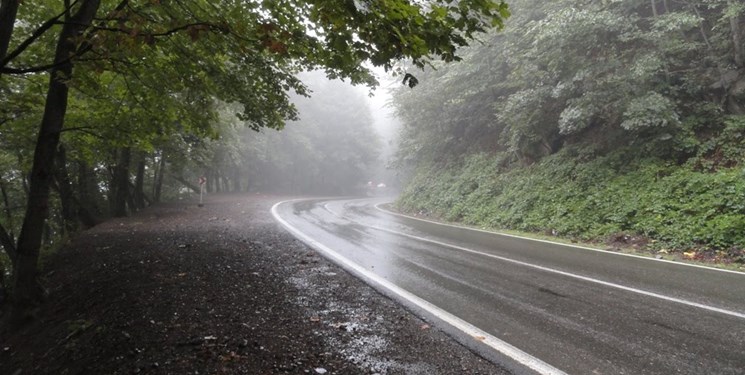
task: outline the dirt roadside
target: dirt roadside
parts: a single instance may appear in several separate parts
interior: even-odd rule
[[[111,220],[83,233],[47,262],[44,281],[51,294],[38,312],[36,322],[13,333],[0,335],[0,374],[437,374],[505,374],[509,372],[472,353],[439,330],[332,264],[283,230],[271,217],[270,206],[280,198],[261,195],[210,196],[201,208],[194,203],[175,203],[151,207],[128,218]]]

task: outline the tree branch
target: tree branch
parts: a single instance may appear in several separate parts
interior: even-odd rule
[[[36,73],[51,70],[69,62],[76,58],[81,56],[92,49],[91,43],[85,43],[71,56],[61,61],[54,63],[35,67],[23,68],[11,68],[5,66],[13,59],[19,55],[29,46],[54,25],[61,25],[70,24],[88,28],[91,25],[83,25],[65,21],[60,23],[59,19],[63,17],[69,18],[69,12],[80,0],[75,0],[73,3],[65,2],[66,7],[63,12],[42,24],[33,34],[0,62],[0,74],[21,74]],[[130,0],[122,0],[115,9],[118,11],[124,9],[128,4]],[[84,39],[88,40],[92,35],[90,34]]]
[[[72,6],[73,6],[80,0],[77,0],[66,7],[63,12],[43,23],[40,27],[35,30],[33,34],[19,45],[10,53],[0,61],[0,66],[4,67],[11,61],[17,57],[55,24],[58,24],[58,20],[67,14]]]
[[[105,139],[102,136],[91,131],[88,131],[88,129],[94,129],[94,127],[69,127],[61,130],[60,133],[62,133],[68,131],[79,131],[86,134],[90,135],[99,139]]]
[[[0,74],[19,74],[37,73],[49,70],[70,62],[75,59],[92,50],[92,45],[86,42],[76,53],[65,59],[54,63],[40,66],[24,68],[12,68],[3,66],[0,70]],[[137,34],[137,36],[148,38],[166,37],[181,31],[194,27],[206,27],[211,30],[223,33],[230,33],[230,30],[224,26],[214,24],[206,22],[198,22],[183,25],[167,31],[159,33],[147,33]],[[94,26],[90,29],[94,31],[106,31],[123,33],[130,35],[132,31],[121,28],[115,28],[99,26]],[[75,24],[64,22],[55,22],[55,24]]]
[[[87,45],[82,48],[78,49],[75,53],[70,56],[55,63],[35,67],[25,68],[14,68],[4,67],[0,69],[0,73],[13,74],[20,74],[37,73],[50,70],[61,66],[69,63],[76,58],[81,56],[92,49],[92,45]]]
[[[196,23],[185,24],[163,32],[157,33],[139,33],[135,36],[146,37],[154,37],[152,38],[169,36],[178,32],[186,30],[193,27],[206,27],[214,31],[218,31],[224,33],[228,33],[229,29],[225,26],[215,24],[208,22],[194,22]],[[131,30],[126,28],[109,27],[99,26],[94,26],[93,29],[97,30],[115,32],[132,35]]]

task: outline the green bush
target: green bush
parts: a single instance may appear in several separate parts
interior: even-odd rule
[[[619,234],[640,235],[653,239],[657,247],[687,249],[694,247],[716,249],[741,248],[745,246],[745,177],[741,168],[720,168],[715,172],[700,171],[691,164],[679,166],[654,158],[630,158],[628,152],[622,150],[585,162],[578,162],[571,149],[546,158],[537,164],[500,173],[497,164],[501,156],[473,155],[461,162],[443,167],[434,165],[421,169],[399,199],[398,206],[405,211],[427,213],[448,220],[489,228],[544,232],[586,240],[599,240]]]

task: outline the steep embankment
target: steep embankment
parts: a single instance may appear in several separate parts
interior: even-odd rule
[[[628,156],[619,152],[585,162],[577,155],[565,150],[534,165],[500,172],[499,158],[481,154],[466,157],[465,162],[420,169],[398,201],[399,208],[407,212],[428,214],[447,220],[494,229],[510,229],[533,232],[578,240],[611,243],[615,246],[626,244],[648,251],[682,253],[684,257],[729,262],[745,263],[745,172],[740,167],[719,169],[715,172],[702,172],[690,164],[679,166],[654,158],[626,161]]]

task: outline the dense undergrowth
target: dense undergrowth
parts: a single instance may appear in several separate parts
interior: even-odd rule
[[[621,236],[637,236],[645,239],[646,248],[655,250],[712,252],[732,261],[745,262],[742,250],[745,246],[745,170],[738,166],[721,168],[714,171],[704,171],[698,158],[680,166],[659,158],[630,158],[630,150],[621,150],[584,162],[576,149],[568,148],[531,166],[502,170],[500,155],[477,154],[466,157],[462,162],[421,168],[398,200],[398,208],[407,212],[422,213],[448,220],[493,229],[511,229],[536,232],[586,241],[604,241]]]
[[[646,1],[570,1],[513,0],[509,2],[512,15],[503,32],[486,36],[485,43],[463,50],[463,64],[440,65],[417,76],[421,84],[413,90],[404,87],[394,93],[394,104],[403,125],[395,164],[412,177],[398,205],[409,213],[422,211],[440,218],[491,228],[531,231],[577,240],[609,242],[610,247],[621,247],[626,243],[659,251],[680,251],[687,257],[745,262],[745,104],[745,7],[738,1],[708,0],[704,2]]]

